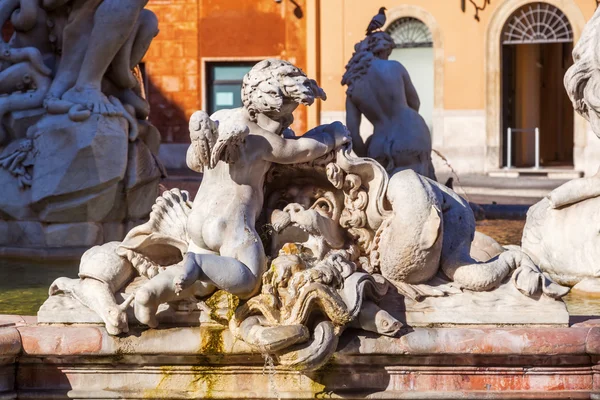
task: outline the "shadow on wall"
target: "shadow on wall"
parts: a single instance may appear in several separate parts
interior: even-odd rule
[[[156,86],[150,78],[146,78],[147,90],[146,88],[151,110],[149,120],[156,126],[161,134],[162,144],[175,143],[189,143],[188,120],[183,109],[179,106]]]

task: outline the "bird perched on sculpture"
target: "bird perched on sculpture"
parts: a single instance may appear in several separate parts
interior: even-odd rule
[[[380,7],[378,14],[373,17],[368,26],[366,33],[368,35],[372,34],[374,32],[379,30],[385,25],[386,19],[385,11],[388,10],[384,7]]]

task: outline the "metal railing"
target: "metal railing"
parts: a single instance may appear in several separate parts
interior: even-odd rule
[[[512,133],[521,133],[534,132],[535,136],[535,164],[533,169],[540,169],[540,132],[538,127],[530,129],[520,129],[508,128],[507,133],[507,164],[505,168],[509,169],[513,168],[512,163]]]

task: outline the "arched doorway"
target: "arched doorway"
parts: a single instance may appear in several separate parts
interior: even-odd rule
[[[573,29],[568,19],[560,9],[548,3],[537,2],[524,5],[512,13],[505,23],[501,37],[501,68],[502,90],[501,129],[503,166],[507,166],[509,150],[512,167],[532,167],[536,164],[535,128],[539,130],[539,164],[543,167],[554,167],[573,166],[574,130],[574,112],[563,86],[563,77],[572,62],[571,54],[573,47]],[[508,137],[509,127],[513,132],[511,141]]]
[[[415,87],[419,95],[421,103],[420,113],[427,123],[431,131],[433,131],[434,89],[434,57],[433,40],[431,32],[427,26],[419,19],[412,17],[403,17],[393,21],[387,26],[386,31],[394,40],[396,47],[391,54],[390,59],[395,60],[403,64],[408,71]]]

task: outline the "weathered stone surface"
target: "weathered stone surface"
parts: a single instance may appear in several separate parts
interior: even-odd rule
[[[466,292],[446,297],[430,297],[420,301],[415,301],[395,293],[388,293],[378,305],[392,316],[406,325],[414,327],[476,325],[482,326],[497,325],[530,326],[569,326],[569,316],[564,302],[542,296],[537,300],[526,298],[512,285],[504,285],[495,291],[489,292]],[[73,323],[102,323],[102,319],[91,310],[68,295],[50,296],[37,313],[39,322],[52,324]],[[200,313],[173,309],[164,304],[157,310],[157,319],[161,324],[181,326],[197,325],[201,317]],[[131,326],[139,324],[131,308],[127,313]],[[127,298],[127,293],[119,292],[116,296],[119,304]],[[143,279],[134,286],[138,287],[144,283]],[[133,288],[126,292],[134,292]],[[514,309],[520,310],[517,314]]]
[[[210,398],[249,399],[264,398],[314,398],[323,395],[352,399],[371,397],[381,399],[432,399],[483,398],[490,399],[589,398],[598,392],[594,382],[595,372],[590,350],[600,345],[600,328],[442,328],[436,329],[416,328],[395,338],[359,334],[351,329],[343,335],[337,353],[326,368],[308,374],[284,368],[265,368],[265,359],[242,342],[234,339],[229,331],[212,327],[180,328],[139,331],[127,337],[111,337],[102,327],[79,326],[50,327],[46,326],[17,327],[22,338],[23,354],[19,359],[16,392],[20,398],[42,398],[49,394],[79,398],[142,398],[159,399]]]
[[[55,295],[48,298],[40,308],[37,315],[37,321],[41,323],[50,324],[62,324],[66,323],[81,324],[103,324],[104,322],[99,315],[89,308],[83,305],[78,301],[67,295]],[[156,318],[162,325],[169,326],[194,326],[198,325],[202,317],[200,310],[192,310],[176,307],[170,307],[166,304],[163,304],[158,307]],[[126,313],[130,326],[141,325],[136,319],[133,309],[129,308]],[[127,298],[129,293],[121,292],[115,296],[120,304]],[[140,283],[136,284],[139,288]]]
[[[44,227],[42,223],[31,221],[6,221],[0,220],[0,245],[5,246],[13,246],[36,247],[45,245],[45,238]]]
[[[20,338],[19,333],[16,328],[8,327],[2,327],[0,330],[0,356],[14,356],[20,353],[21,349],[21,342]],[[7,323],[4,317],[0,321],[0,326]],[[17,324],[21,322],[16,320],[12,323]]]
[[[2,327],[7,325],[6,318],[0,317],[0,398],[5,399],[3,398],[9,399],[16,398],[15,393],[16,370],[15,366],[16,357],[21,351],[21,342],[19,332],[13,327]]]
[[[32,201],[42,216],[42,220],[49,222],[73,222],[86,217],[88,221],[101,221],[111,209],[114,201],[116,184],[124,178],[127,166],[127,124],[125,118],[109,117],[95,115],[83,122],[73,122],[65,115],[46,117],[31,129],[37,153],[33,172]]]
[[[444,324],[463,325],[475,324],[484,325],[559,325],[566,326],[569,322],[569,315],[565,303],[545,296],[534,299],[526,297],[513,285],[503,285],[494,291],[482,292],[465,291],[461,293],[445,297],[429,297],[417,302],[409,298],[395,302],[398,308],[406,311],[396,311],[403,315],[399,319],[411,326],[444,325]],[[384,303],[383,307],[395,315],[397,315],[388,309]]]
[[[138,140],[129,144],[128,165],[125,181],[125,185],[127,209],[127,217],[131,220],[145,219],[150,212],[155,198],[159,195],[158,185],[162,177],[166,175],[159,162],[144,142]]]
[[[122,240],[125,236],[126,232],[126,227],[124,223],[114,222],[108,222],[103,224],[102,223],[103,231],[103,241],[106,242],[114,241],[118,241]]]
[[[158,31],[158,21],[152,11],[144,10],[147,0],[86,2],[73,8],[71,2],[12,0],[0,3],[1,26],[11,20],[14,27],[10,40],[0,41],[0,79],[3,83],[0,93],[0,183],[3,191],[0,197],[0,219],[32,222],[63,223],[113,222],[126,224],[132,220],[146,219],[163,171],[155,155],[159,151],[160,133],[149,121],[149,108],[139,65]],[[33,246],[87,246],[103,241],[101,229],[81,230],[82,226],[65,228],[52,226],[45,236],[31,230],[22,235],[18,229],[11,239],[0,228],[0,246],[15,246],[8,253],[19,253],[18,249]],[[113,230],[108,237],[123,238]]]
[[[31,190],[24,190],[20,188],[15,177],[7,170],[0,168],[0,187],[2,187],[2,196],[0,196],[0,218],[7,220],[13,219],[22,220],[31,219],[35,217],[35,212],[29,207],[31,203]]]
[[[64,355],[97,354],[102,350],[102,333],[99,328],[89,327],[79,327],[72,330],[64,327],[42,327],[28,326],[19,328],[19,332],[21,336],[24,354],[32,355],[53,354],[57,356]]]
[[[0,246],[13,246],[38,248],[77,247],[89,247],[102,243],[104,240],[103,225],[97,223],[87,222],[59,224],[46,224],[34,221],[4,221],[0,220]]]
[[[45,229],[45,245],[48,247],[61,247],[78,246],[76,247],[92,246],[103,243],[103,232],[101,224],[88,222],[89,223],[55,224],[47,225]]]
[[[405,330],[395,337],[385,337],[349,330],[343,336],[334,363],[345,364],[350,362],[349,357],[363,356],[376,358],[382,355],[393,356],[436,356],[461,355],[473,357],[482,356],[521,356],[554,355],[571,356],[586,355],[600,346],[600,328],[551,327],[525,328],[465,327],[457,328],[416,328],[412,330]],[[109,335],[103,327],[86,325],[60,326],[31,325],[17,328],[23,340],[23,350],[27,355],[34,356],[90,354],[159,354],[170,355],[223,354],[223,364],[229,363],[226,357],[242,354],[254,354],[259,357],[249,346],[233,338],[230,331],[218,326],[209,324],[198,327],[181,327],[158,330],[143,329],[134,331],[135,335],[121,337]],[[402,359],[396,359],[396,363],[402,363]],[[88,344],[82,345],[88,339]]]
[[[43,108],[38,108],[24,111],[18,111],[11,113],[7,116],[7,120],[4,126],[6,128],[8,136],[11,140],[25,138],[29,127],[34,125],[46,114],[46,110]]]

